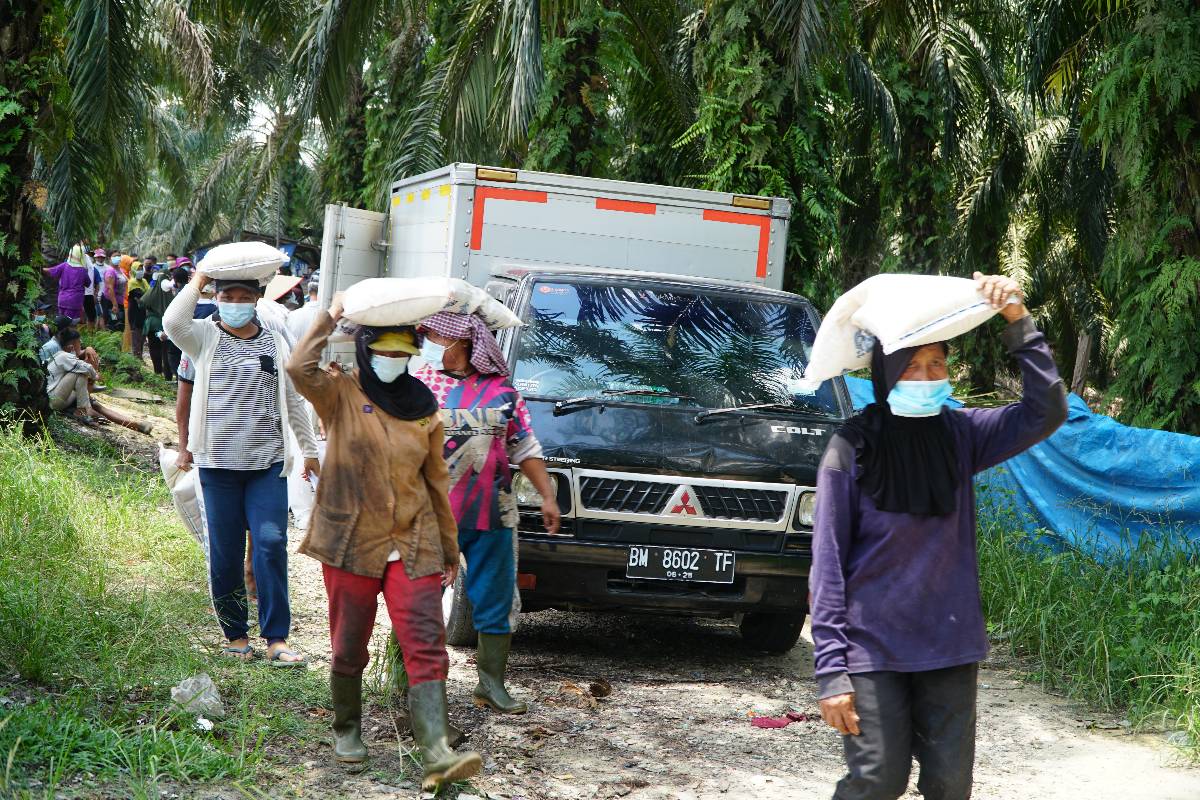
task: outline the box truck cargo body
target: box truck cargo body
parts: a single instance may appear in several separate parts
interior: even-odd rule
[[[444,275],[469,280],[510,306],[527,324],[498,336],[509,361],[513,384],[526,397],[563,513],[562,531],[552,536],[542,527],[537,493],[519,475],[514,482],[520,512],[519,569],[524,609],[617,609],[736,617],[751,646],[776,652],[794,645],[805,617],[816,467],[825,444],[850,407],[843,382],[832,380],[811,396],[797,388],[819,321],[807,300],[781,290],[790,206],[787,200],[458,164],[394,183],[385,212],[327,206],[320,297],[326,307],[333,293],[367,277]],[[466,644],[474,637],[461,581],[445,598],[449,641]],[[352,365],[353,347],[332,347],[331,357]]]

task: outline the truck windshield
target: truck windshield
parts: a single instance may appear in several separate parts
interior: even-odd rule
[[[711,409],[757,404],[779,404],[778,411],[841,416],[841,410],[832,382],[825,382],[815,394],[803,394],[798,386],[816,335],[812,317],[804,303],[762,299],[720,291],[646,286],[620,287],[593,282],[536,281],[517,347],[514,386],[529,397],[559,400],[610,396],[614,401]]]

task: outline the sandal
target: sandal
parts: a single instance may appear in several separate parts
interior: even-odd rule
[[[251,661],[254,657],[255,651],[251,644],[240,647],[228,646],[223,647],[221,651],[222,655],[244,661]]]
[[[286,647],[280,647],[269,658],[269,663],[271,667],[282,668],[303,668],[307,666],[307,660],[298,654]],[[285,661],[280,657],[284,654],[296,657],[298,660]]]

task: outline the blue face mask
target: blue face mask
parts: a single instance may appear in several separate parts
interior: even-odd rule
[[[392,383],[408,369],[409,357],[391,357],[372,354],[370,361],[372,369],[380,380],[385,383]]]
[[[433,369],[441,372],[444,368],[443,357],[447,347],[436,343],[426,337],[423,342],[421,347],[420,354],[421,358]]]
[[[255,304],[249,303],[218,302],[218,308],[221,320],[233,329],[242,328],[253,319],[255,314]]]
[[[952,389],[948,379],[932,381],[898,381],[889,394],[887,402],[893,414],[903,417],[929,417],[939,414],[944,403],[952,395]]]

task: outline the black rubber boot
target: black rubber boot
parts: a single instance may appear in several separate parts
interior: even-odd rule
[[[436,792],[441,785],[466,779],[478,773],[483,765],[478,753],[470,751],[456,752],[450,749],[447,742],[448,730],[447,705],[444,681],[431,681],[409,686],[410,719],[414,737],[422,753],[423,771],[422,790]]]
[[[331,671],[330,678],[332,702],[334,714],[333,731],[335,759],[339,762],[348,763],[362,763],[367,759],[368,751],[361,738],[362,700],[362,677],[344,675]]]
[[[526,704],[512,697],[505,688],[504,680],[511,644],[512,634],[491,634],[479,633],[476,657],[479,681],[473,692],[474,705],[490,707],[497,712],[511,714],[525,714],[528,709]]]

